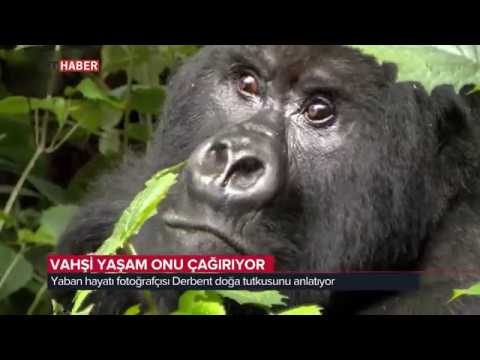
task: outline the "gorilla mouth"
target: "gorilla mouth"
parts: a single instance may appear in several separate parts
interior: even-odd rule
[[[166,214],[163,219],[166,226],[171,228],[176,229],[182,230],[190,232],[201,232],[209,234],[214,236],[222,241],[230,247],[236,252],[240,254],[245,255],[252,252],[245,246],[242,243],[239,239],[236,239],[229,236],[222,231],[216,228],[214,228],[206,224],[202,224],[196,223],[191,220],[185,218],[181,218],[175,215],[171,214]]]

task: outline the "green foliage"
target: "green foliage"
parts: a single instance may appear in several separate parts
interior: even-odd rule
[[[11,96],[13,97],[8,97],[0,101],[0,114],[10,114],[8,115],[17,114],[27,114],[29,111],[29,105],[26,97],[20,96]]]
[[[36,188],[37,191],[41,194],[53,204],[65,204],[69,202],[69,194],[61,187],[45,178],[39,176],[31,175],[27,178],[27,182],[31,183],[32,186]]]
[[[427,90],[431,90],[436,86],[442,84],[453,84],[458,91],[463,85],[470,84],[480,84],[480,45],[351,45],[366,53],[375,56],[380,62],[395,62],[399,67],[399,81],[416,81],[420,82],[425,86]]]
[[[52,299],[51,301],[52,307],[52,314],[55,315],[61,315],[65,313],[63,306],[59,303]]]
[[[470,91],[469,95],[473,94],[480,91],[480,85],[475,85],[475,87]]]
[[[241,305],[248,304],[253,304],[269,308],[276,305],[285,305],[284,300],[288,298],[276,291],[252,291],[230,290],[216,290],[212,291],[225,298],[231,299],[235,301]]]
[[[276,314],[279,315],[321,315],[321,312],[322,308],[316,305],[308,305],[304,306],[301,306],[285,310],[278,313]]]
[[[186,45],[150,46],[126,45],[107,45],[102,48],[102,77],[105,78],[112,74],[122,70],[127,72],[127,76],[141,84],[150,85],[155,85],[159,77],[166,69],[173,68],[183,59],[195,53],[200,48],[197,46]]]
[[[143,224],[150,218],[156,214],[158,205],[165,197],[171,186],[175,184],[178,172],[185,164],[182,163],[160,171],[147,181],[146,188],[135,197],[132,202],[123,213],[115,225],[112,234],[95,253],[98,255],[113,255],[120,249],[126,247],[128,241],[133,235],[137,234]],[[72,310],[72,314],[78,314],[82,304],[91,291],[81,290],[83,291],[77,291]]]
[[[139,315],[141,311],[141,309],[140,305],[137,304],[130,307],[125,311],[124,315]]]
[[[113,96],[109,95],[108,89],[101,88],[99,84],[95,83],[92,79],[86,78],[79,83],[75,88],[67,87],[65,91],[65,95],[73,95],[78,92],[82,94],[84,98],[92,100],[96,100],[104,102],[120,110],[124,110],[125,106],[125,103]]]
[[[94,254],[99,255],[111,255],[116,253],[119,249],[127,247],[129,239],[138,232],[143,224],[150,218],[155,215],[157,206],[165,197],[171,186],[175,184],[178,173],[185,164],[183,163],[160,171],[147,181],[146,188],[135,197],[116,223],[112,234]],[[287,297],[276,291],[240,291],[234,290],[224,291],[220,290],[208,291],[192,291],[184,292],[179,300],[178,308],[172,315],[226,315],[223,299],[227,298],[235,301],[241,305],[248,304],[256,305],[269,310],[274,306],[285,305],[284,301]],[[93,291],[87,290],[81,290],[76,292],[71,313],[73,315],[88,315],[95,305],[93,303],[82,309],[82,305]],[[318,307],[307,306],[283,312],[283,315],[321,314]],[[126,311],[124,315],[133,315],[140,312],[140,306],[133,306]],[[153,314],[156,309],[152,309]]]
[[[230,290],[226,291],[212,290],[201,291],[195,290],[189,290],[182,294],[179,300],[178,307],[176,311],[171,315],[226,315],[227,313],[222,300],[226,298],[233,300],[241,305],[249,304],[250,305],[255,305],[265,310],[267,315],[321,315],[321,307],[314,305],[301,306],[276,312],[272,311],[272,307],[277,306],[285,306],[284,300],[289,298],[281,294],[277,291],[260,291]]]
[[[79,209],[75,206],[61,205],[63,206],[55,206],[43,211],[40,217],[40,227],[34,232],[29,229],[19,229],[18,234],[19,240],[26,243],[31,243],[35,245],[48,245],[55,246],[58,242],[62,233],[64,232],[74,214]]]
[[[121,134],[119,130],[115,129],[108,129],[101,133],[99,140],[99,149],[100,153],[106,156],[113,156],[121,151]]]
[[[164,87],[148,87],[139,85],[137,86],[133,86],[129,105],[133,109],[134,109],[141,113],[160,114],[165,97],[166,96]]]
[[[86,308],[80,311],[80,309],[83,304],[83,303],[92,292],[93,291],[87,290],[81,290],[77,291],[74,298],[72,310],[70,314],[73,315],[88,315],[93,308],[93,304],[88,305]]]
[[[480,283],[476,283],[478,284],[473,285],[469,288],[465,289],[455,289],[453,290],[453,294],[449,302],[453,301],[463,296],[480,296]]]
[[[52,304],[45,289],[45,258],[55,247],[77,208],[76,203],[83,198],[93,180],[116,163],[130,146],[141,152],[147,148],[165,99],[165,74],[169,73],[186,58],[198,50],[199,46],[154,46],[107,45],[98,47],[84,46],[19,45],[11,50],[0,48],[0,171],[0,177],[7,182],[0,185],[0,200],[3,204],[0,210],[0,278],[9,270],[0,287],[0,313],[47,313]],[[102,61],[102,74],[79,74],[75,83],[65,80],[69,76],[57,72],[49,64],[53,59],[92,57],[95,50]],[[135,230],[135,221],[129,219],[125,225],[133,227],[115,235],[131,235]],[[148,217],[149,207],[143,208],[137,203],[141,216]],[[25,300],[20,303],[12,299],[21,291]],[[61,85],[54,92],[49,83]],[[7,268],[14,258],[16,263],[11,269]],[[9,72],[9,80],[1,75]],[[88,313],[88,308],[81,311],[75,313]]]
[[[47,110],[52,112],[55,114],[56,118],[60,125],[64,124],[68,109],[66,99],[59,97],[53,97],[45,99],[29,98],[22,96],[11,96],[0,100],[0,114],[12,115],[23,114],[27,114],[35,110]]]
[[[136,196],[130,205],[123,213],[115,225],[112,234],[94,254],[101,255],[113,255],[120,249],[126,247],[130,238],[138,232],[143,224],[150,218],[155,215],[157,206],[165,197],[171,186],[175,184],[178,172],[185,164],[184,163],[162,170],[152,177],[146,184],[146,188]],[[202,291],[191,290],[183,293],[179,300],[178,309],[171,315],[226,315],[226,310],[223,304],[223,298],[232,299],[241,305],[248,304],[256,305],[269,310],[274,306],[285,305],[284,300],[288,298],[276,291],[246,291],[232,290],[224,291],[220,290]],[[93,303],[81,310],[83,303],[93,291],[87,290],[79,290],[75,296],[71,315],[88,315],[93,308]],[[282,315],[320,315],[320,308],[316,306],[306,306],[278,313]],[[128,309],[124,315],[133,315],[141,312],[138,305]]]
[[[220,295],[207,291],[186,291],[180,296],[178,308],[172,315],[226,315],[226,311],[223,305]]]
[[[31,280],[33,273],[33,269],[31,264],[25,260],[22,252],[17,252],[12,249],[11,248],[0,243],[0,300],[1,300],[23,287]]]
[[[156,209],[159,203],[163,200],[171,186],[175,184],[178,172],[184,165],[182,162],[181,164],[162,170],[152,177],[146,184],[146,188],[136,196],[132,202],[122,215],[114,227],[113,233],[102,245],[95,253],[99,255],[108,255],[115,254],[117,250],[125,246],[130,237],[138,233],[141,227],[146,221],[157,213]]]

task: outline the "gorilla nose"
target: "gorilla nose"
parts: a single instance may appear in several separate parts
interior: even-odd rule
[[[235,135],[226,135],[213,138],[200,145],[192,154],[187,169],[187,185],[191,194],[200,200],[215,206],[220,206],[229,203],[234,206],[239,206],[243,205],[249,208],[262,206],[274,196],[281,186],[283,177],[280,173],[283,167],[281,159],[285,156],[276,140],[264,134],[253,134],[245,135],[237,134]]]
[[[198,170],[216,179],[217,186],[220,186],[224,188],[228,187],[230,191],[246,191],[257,183],[265,173],[265,162],[253,153],[241,150],[236,152],[232,151],[232,145],[224,141],[211,144],[212,145],[204,155],[201,166]]]

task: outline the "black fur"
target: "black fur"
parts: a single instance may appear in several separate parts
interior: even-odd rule
[[[169,229],[163,215],[173,211],[197,222],[206,222],[231,236],[244,251],[277,255],[279,270],[316,271],[382,270],[432,270],[434,275],[424,275],[425,286],[421,291],[405,294],[290,292],[291,304],[316,302],[324,306],[327,313],[440,314],[480,314],[480,301],[471,297],[447,304],[452,289],[469,286],[480,279],[480,207],[478,189],[480,151],[477,125],[479,100],[465,90],[459,95],[449,86],[440,86],[429,95],[419,83],[396,82],[396,67],[391,64],[380,65],[372,58],[350,48],[338,46],[213,46],[204,49],[179,70],[170,82],[168,103],[153,146],[145,158],[132,157],[117,171],[104,177],[62,239],[58,252],[79,254],[94,251],[109,235],[116,220],[151,175],[161,169],[189,158],[202,143],[241,131],[244,137],[253,137],[256,130],[267,128],[274,134],[272,157],[278,160],[278,183],[268,201],[256,202],[252,198],[244,207],[226,197],[219,203],[205,201],[191,187],[192,160],[167,199],[160,205],[159,214],[147,223],[133,242],[138,253],[230,253],[233,248],[214,236]],[[328,96],[336,107],[336,122],[324,128],[312,127],[302,114],[302,104],[317,94]],[[137,293],[99,292],[95,312],[100,313],[118,313],[139,300]],[[260,97],[248,99],[239,94],[236,87],[238,72],[251,71],[260,79]],[[165,312],[175,305],[177,293],[157,293]],[[308,80],[309,90],[303,88]]]

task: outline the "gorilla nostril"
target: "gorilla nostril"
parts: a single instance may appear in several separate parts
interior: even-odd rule
[[[216,142],[207,150],[205,155],[201,161],[201,165],[205,174],[222,174],[223,170],[228,162],[228,145],[224,143],[220,142]]]
[[[263,175],[265,171],[265,167],[264,163],[255,157],[250,156],[244,157],[234,162],[228,170],[224,180],[222,184],[224,187],[230,184],[240,188],[245,189],[250,187],[254,185]]]
[[[264,169],[264,165],[260,160],[255,157],[244,157],[235,163],[234,166],[238,172],[245,173],[245,174],[249,173],[253,173]]]
[[[228,149],[228,145],[222,142],[216,142],[210,147],[209,152],[216,155],[226,153],[227,149]]]

